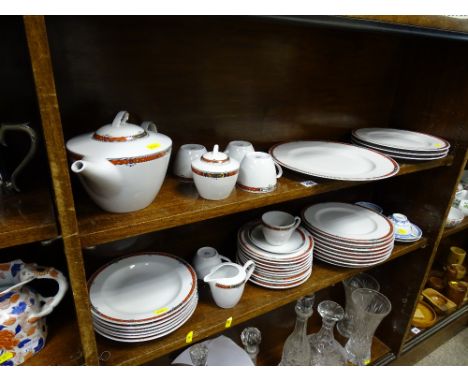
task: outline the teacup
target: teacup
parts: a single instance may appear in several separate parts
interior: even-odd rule
[[[455,201],[454,203],[456,207],[462,211],[465,216],[468,216],[468,190],[464,190],[457,192],[455,197]]]
[[[395,229],[395,233],[396,235],[405,236],[410,235],[412,232],[412,227],[411,223],[406,216],[400,213],[394,213],[388,218],[393,222]]]
[[[196,272],[199,279],[203,279],[206,275],[210,273],[213,268],[221,264],[223,260],[228,262],[232,261],[230,259],[218,253],[216,249],[212,247],[203,247],[198,249],[193,260],[193,264]]]
[[[199,158],[208,151],[203,145],[197,144],[183,144],[179,149],[176,156],[173,169],[175,175],[181,178],[189,179],[193,179],[193,177],[191,165],[194,160]]]
[[[244,290],[245,284],[251,276],[255,268],[255,264],[251,259],[242,266],[235,263],[223,263],[212,269],[210,273],[204,277],[204,281],[208,283],[214,300],[217,305],[222,308],[230,308],[235,306],[240,300]]]
[[[457,281],[463,279],[466,273],[466,269],[463,265],[457,264],[452,264],[447,267],[446,273],[446,277],[447,281]]]
[[[255,151],[253,145],[249,142],[248,141],[236,140],[237,141],[233,141],[229,142],[224,152],[231,158],[237,160],[240,164],[247,153],[253,152]]]
[[[255,193],[265,193],[273,191],[276,187],[277,181],[282,175],[282,169],[278,164],[274,162],[270,154],[263,152],[252,152],[246,154],[241,164],[237,184],[242,190]]]
[[[262,214],[262,231],[267,242],[272,245],[281,245],[287,242],[290,238],[292,234],[301,222],[301,219],[283,211],[270,211]]]

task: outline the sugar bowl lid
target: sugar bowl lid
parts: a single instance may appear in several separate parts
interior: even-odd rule
[[[94,132],[80,135],[69,140],[66,145],[68,151],[76,156],[91,156],[110,159],[129,157],[138,157],[157,154],[161,152],[166,152],[172,145],[172,140],[165,135],[158,133],[156,126],[153,122],[145,122],[140,126],[127,122],[130,114],[126,111],[122,111],[117,114],[112,123],[99,128]]]
[[[238,170],[240,165],[238,161],[234,159],[229,157],[226,153],[219,151],[219,145],[214,145],[213,151],[208,152],[204,154],[198,159],[192,162],[193,167],[199,170],[213,172],[220,172],[233,171]]]

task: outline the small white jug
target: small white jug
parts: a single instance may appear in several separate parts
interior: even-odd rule
[[[251,259],[242,266],[235,263],[223,263],[214,268],[208,275],[204,277],[204,281],[208,283],[215,302],[220,308],[230,308],[235,306],[240,300],[244,290],[245,284],[251,276],[255,268],[255,264]]]

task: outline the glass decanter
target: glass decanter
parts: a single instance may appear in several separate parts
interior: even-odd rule
[[[355,313],[353,329],[350,337],[345,346],[345,349],[348,355],[348,361],[356,365],[366,365],[370,363],[371,359],[371,349],[373,336],[377,328],[383,319],[388,315],[391,310],[391,303],[386,296],[374,290],[365,288],[360,288],[353,291],[351,297],[354,305]]]
[[[352,293],[355,289],[362,288],[372,289],[378,291],[380,290],[380,286],[375,278],[365,273],[360,273],[342,282],[344,287],[346,304],[345,307],[345,312],[344,319],[337,323],[337,329],[340,334],[344,337],[350,337],[351,333],[353,329],[353,325],[355,313],[354,314],[355,309],[351,297]]]
[[[241,341],[244,346],[245,350],[251,359],[255,366],[257,362],[257,358],[259,351],[259,346],[262,339],[260,330],[254,327],[247,327],[242,331],[241,336]]]
[[[295,307],[296,317],[296,321],[294,330],[286,340],[283,349],[282,357],[279,366],[305,366],[310,364],[310,346],[307,337],[307,321],[312,316],[315,297],[313,294],[309,296],[306,296],[298,300]]]
[[[340,366],[345,365],[347,356],[343,347],[334,337],[333,330],[336,322],[344,318],[344,310],[340,305],[333,301],[325,300],[318,305],[317,310],[322,318],[322,326],[319,332],[308,336],[308,340],[311,348],[311,360],[310,365],[325,366]]]
[[[189,350],[190,357],[192,362],[193,366],[206,366],[207,362],[208,354],[208,349],[206,345],[202,343],[197,343],[199,344],[194,344]]]

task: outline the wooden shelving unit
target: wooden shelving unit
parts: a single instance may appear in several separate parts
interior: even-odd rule
[[[30,243],[32,242],[52,239],[57,237],[57,229],[52,199],[46,188],[36,191],[9,195],[3,198],[0,210],[0,249],[17,245]]]
[[[340,268],[317,262],[313,265],[313,272],[308,281],[298,287],[285,290],[272,290],[259,287],[250,283],[246,285],[242,299],[233,309],[220,309],[206,296],[202,296],[192,317],[179,329],[167,336],[158,340],[137,344],[122,344],[98,336],[98,343],[99,353],[108,352],[112,355],[104,364],[109,365],[136,365],[144,363],[186,346],[186,335],[193,330],[193,340],[198,341],[224,331],[227,319],[232,317],[232,325],[238,325],[258,315],[264,314],[298,299],[302,296],[318,291],[340,282],[364,270],[362,269]],[[428,241],[424,238],[417,242],[404,245],[396,245],[394,250],[387,262],[424,247]],[[198,287],[203,289],[203,284]]]
[[[201,199],[192,183],[182,183],[169,175],[155,201],[148,207],[142,210],[126,214],[123,220],[119,215],[107,213],[101,210],[92,203],[89,198],[80,203],[80,208],[78,212],[78,220],[81,242],[84,247],[100,244],[144,233],[171,228],[191,223],[287,201],[313,196],[362,184],[362,182],[328,181],[318,180],[319,184],[311,187],[306,187],[299,182],[309,178],[289,173],[284,177],[280,179],[275,192],[266,194],[256,194],[245,192],[237,188],[228,198],[220,201],[210,201]],[[454,157],[449,156],[442,159],[428,162],[408,164],[402,164],[398,176],[404,175],[451,165]]]
[[[193,330],[195,342],[224,332],[226,319],[232,317],[234,330],[249,321],[265,318],[265,329],[272,334],[276,328],[275,313],[305,294],[335,290],[332,286],[364,269],[346,269],[315,262],[311,278],[299,287],[283,291],[268,290],[248,283],[239,305],[224,311],[213,304],[205,284],[199,286],[200,302],[194,314],[182,327],[162,339],[138,344],[117,343],[94,334],[86,281],[98,262],[83,255],[83,249],[157,231],[160,247],[168,237],[176,244],[174,253],[188,259],[203,239],[232,254],[239,225],[259,209],[272,208],[297,209],[329,198],[352,201],[364,200],[380,202],[387,212],[401,211],[423,228],[424,238],[415,243],[397,246],[388,261],[373,267],[394,308],[381,325],[373,344],[373,364],[384,364],[401,356],[419,292],[430,270],[442,238],[453,237],[467,227],[466,219],[461,225],[444,231],[444,224],[459,177],[465,165],[468,142],[468,109],[462,106],[468,101],[467,51],[463,41],[467,39],[468,22],[444,17],[389,16],[315,17],[144,17],[136,21],[129,17],[57,17],[27,16],[8,19],[3,36],[0,45],[7,56],[19,57],[0,71],[9,75],[2,82],[22,101],[26,97],[37,126],[41,124],[51,181],[41,173],[38,182],[41,186],[9,200],[2,196],[0,210],[0,250],[62,236],[63,254],[55,254],[67,267],[76,315],[62,309],[49,317],[49,337],[45,348],[25,364],[30,365],[138,365],[161,359],[186,346],[186,332]],[[173,157],[180,144],[196,141],[208,147],[237,139],[250,140],[257,149],[266,150],[277,142],[312,139],[348,142],[352,129],[371,126],[396,127],[442,136],[451,143],[450,156],[437,161],[404,163],[396,177],[374,182],[317,181],[317,185],[305,188],[300,181],[311,179],[286,171],[274,193],[255,195],[236,189],[228,199],[215,202],[200,199],[193,185],[180,183],[169,174],[157,198],[147,209],[127,214],[111,214],[98,209],[70,175],[65,143],[68,138],[93,130],[110,121],[123,106],[136,121],[155,120],[159,130],[173,139]],[[273,336],[271,350],[263,355],[262,364],[275,364],[283,344]],[[159,251],[156,245],[147,250]]]

